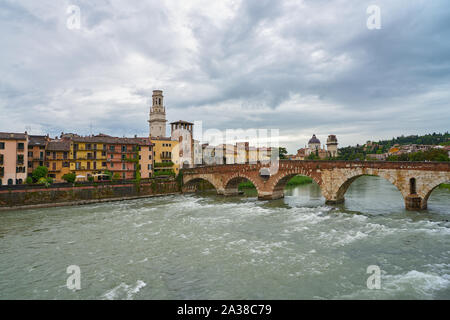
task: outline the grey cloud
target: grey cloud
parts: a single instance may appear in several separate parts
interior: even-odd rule
[[[204,120],[204,128],[274,127],[291,136],[337,133],[342,135],[341,144],[353,144],[394,135],[448,130],[450,87],[450,8],[445,1],[375,1],[382,8],[382,30],[371,31],[366,28],[366,7],[374,1],[339,0],[333,1],[282,1],[256,0],[239,2],[229,18],[216,2],[205,2],[193,7],[188,3],[149,1],[132,4],[125,1],[72,1],[81,8],[83,29],[73,32],[65,27],[67,2],[42,1],[38,4],[28,1],[5,1],[0,4],[0,37],[2,44],[0,55],[0,91],[1,131],[21,131],[27,125],[49,131],[52,136],[66,130],[89,134],[91,122],[94,131],[118,135],[147,134],[148,99],[153,89],[164,89],[169,120]],[[299,108],[291,98],[296,95],[309,98],[310,108]],[[285,142],[291,152],[306,142]],[[322,111],[320,105],[331,106]],[[287,104],[293,108],[279,108]],[[229,113],[224,107],[230,104]]]

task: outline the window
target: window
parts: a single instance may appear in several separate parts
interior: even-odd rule
[[[53,162],[52,165],[52,170],[55,171],[56,169],[56,162]]]
[[[86,148],[87,150],[91,150],[91,144],[86,144]]]
[[[68,158],[68,154],[69,153],[65,152],[63,154],[63,159],[67,160],[66,159]]]
[[[56,152],[53,152],[53,159],[56,159]]]
[[[122,146],[122,152],[126,152],[127,150],[126,146]]]
[[[49,158],[50,154],[50,151],[47,151],[46,153],[46,157],[47,155]]]
[[[4,159],[4,155],[2,154],[0,154],[0,165],[3,165]]]
[[[102,167],[106,167],[107,165],[107,163],[106,162],[102,162]]]
[[[8,185],[13,185],[13,179],[8,179]]]
[[[5,147],[5,143],[4,142],[0,142],[0,149],[4,149]]]
[[[110,151],[115,151],[115,146],[113,145],[110,146]]]
[[[65,167],[69,167],[69,165],[70,167],[69,162],[63,162],[62,166]]]
[[[114,155],[112,154],[111,154],[110,157],[112,160]]]
[[[125,158],[125,154],[122,154],[122,160],[125,160],[126,156]]]
[[[33,157],[33,152],[31,151],[28,152],[28,157]]]
[[[105,157],[106,156],[106,152],[104,151],[102,151],[102,157]]]
[[[17,163],[20,164],[24,164],[24,155],[17,155]]]
[[[20,150],[24,150],[24,143],[18,143],[17,149],[18,148]]]
[[[149,154],[149,160],[153,159],[152,158],[151,154],[150,156]]]
[[[126,168],[125,164],[122,164],[122,169],[125,170]]]
[[[114,166],[114,163],[111,163],[111,168],[115,167]]]
[[[46,162],[45,165],[48,169],[50,166],[49,162]]]

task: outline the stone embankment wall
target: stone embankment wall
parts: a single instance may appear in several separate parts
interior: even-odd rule
[[[4,187],[0,188],[0,210],[15,209],[25,207],[47,207],[65,205],[72,205],[99,202],[117,200],[123,200],[144,197],[178,193],[180,190],[179,184],[174,180],[165,180],[155,179],[139,183],[130,182],[112,183],[94,183],[82,185],[56,184],[48,187],[40,186]]]

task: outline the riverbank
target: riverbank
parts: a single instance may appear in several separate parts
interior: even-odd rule
[[[175,194],[180,193],[180,186],[174,179],[153,179],[144,182],[138,183],[131,181],[124,181],[120,183],[114,183],[77,185],[57,184],[48,187],[42,186],[27,186],[11,188],[0,190],[0,211],[33,208],[38,208],[80,205],[101,202],[119,201],[137,199],[147,197]]]
[[[305,176],[295,176],[290,180],[288,181],[287,186],[291,187],[296,186],[302,185],[309,184],[313,182],[312,178]],[[239,190],[250,189],[255,189],[255,187],[252,182],[248,181],[247,182],[243,182],[240,184],[239,185]]]
[[[449,184],[443,183],[444,184],[441,184],[440,183],[439,188],[444,189],[449,189],[450,191],[450,182]]]

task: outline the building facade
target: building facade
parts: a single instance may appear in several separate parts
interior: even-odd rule
[[[176,174],[178,174],[180,167],[180,163],[178,141],[172,139],[167,137],[150,137],[150,141],[153,146],[154,172],[157,176],[159,172],[171,170]]]
[[[46,147],[45,154],[45,165],[48,169],[48,176],[53,178],[54,182],[64,182],[62,177],[66,174],[70,172],[70,161],[69,157],[70,151],[70,141],[66,139],[61,140],[52,140],[48,142]]]
[[[0,133],[0,185],[11,185],[22,184],[26,181],[27,175],[28,151],[28,134],[26,133]]]
[[[70,141],[70,171],[75,173],[80,179],[92,177],[101,173],[107,169],[106,142],[105,144],[103,137],[87,136],[89,137],[73,137]]]
[[[193,123],[187,122],[188,121],[179,120],[171,123],[171,140],[178,141],[178,154],[180,166],[182,168],[188,168],[194,166],[194,152],[193,129]]]

